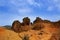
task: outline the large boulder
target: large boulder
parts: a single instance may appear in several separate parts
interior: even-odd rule
[[[14,30],[16,32],[20,32],[21,30],[21,23],[17,20],[15,20],[12,25],[12,30]]]
[[[30,19],[28,17],[24,17],[26,18],[23,18],[23,22],[22,25],[29,25],[30,23]]]
[[[43,21],[41,18],[37,17],[36,18],[33,22],[33,24],[38,23]]]

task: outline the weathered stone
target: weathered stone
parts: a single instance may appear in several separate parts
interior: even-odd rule
[[[24,17],[26,18],[23,18],[23,22],[22,25],[29,25],[30,23],[30,19],[28,17]]]
[[[20,32],[21,30],[21,23],[17,20],[15,20],[12,25],[12,29],[16,32]]]
[[[44,26],[44,25],[41,24],[43,23],[36,23],[34,24],[32,29],[35,30],[40,30],[45,27]]]
[[[42,22],[42,19],[38,17],[36,17],[35,22],[34,20],[33,24],[36,23]]]

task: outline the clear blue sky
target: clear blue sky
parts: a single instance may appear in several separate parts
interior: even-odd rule
[[[47,19],[53,21],[55,21],[60,20],[60,0],[0,0],[0,25],[11,25],[14,20],[18,20],[22,21],[22,18],[25,17],[29,17],[31,20],[32,21],[37,17],[39,16],[40,17],[43,19]]]

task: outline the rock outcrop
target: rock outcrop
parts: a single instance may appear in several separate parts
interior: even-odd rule
[[[22,26],[23,25],[27,25],[31,24],[30,21],[31,20],[27,17],[23,18]]]
[[[39,23],[43,21],[41,18],[37,17],[36,18],[33,22],[33,25],[35,23]]]
[[[14,21],[11,28],[13,30],[9,30],[4,28],[0,28],[0,40],[60,40],[60,21],[54,22],[52,22],[48,20],[42,20],[41,18],[37,17],[36,20],[35,20],[31,23],[29,18],[28,17],[24,17],[26,18],[23,18],[23,22],[21,23],[20,21],[16,20]]]
[[[14,30],[16,32],[20,32],[21,30],[21,23],[17,20],[15,20],[12,25],[12,30]]]

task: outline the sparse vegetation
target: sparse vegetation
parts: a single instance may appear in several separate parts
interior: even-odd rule
[[[29,40],[29,39],[28,35],[26,35],[21,39],[24,40]]]
[[[11,30],[11,25],[4,25],[6,26],[2,26],[5,28]]]

